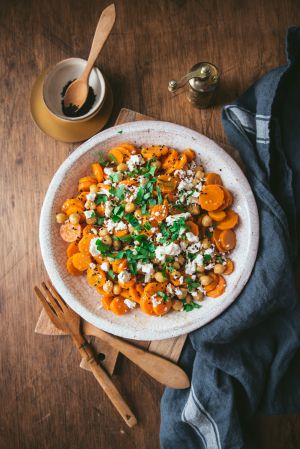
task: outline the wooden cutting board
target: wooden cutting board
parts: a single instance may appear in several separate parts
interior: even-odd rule
[[[179,337],[155,341],[142,341],[130,340],[131,343],[142,347],[148,350],[164,357],[174,362],[178,361],[184,344],[187,336],[187,334]],[[101,363],[110,374],[113,374],[115,369],[119,353],[108,344],[95,337],[91,337],[90,340],[95,350],[99,355],[99,359]],[[36,324],[35,332],[40,334],[61,336],[65,334],[57,329],[52,323],[44,311],[43,309]],[[151,120],[152,118],[128,109],[122,108],[116,121],[116,125],[135,121],[146,120]],[[82,360],[80,366],[85,369],[88,369]]]

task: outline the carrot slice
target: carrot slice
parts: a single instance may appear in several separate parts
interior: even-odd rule
[[[187,220],[186,225],[190,227],[190,233],[191,231],[194,235],[198,236],[199,234],[199,226],[195,223],[192,221],[188,221]]]
[[[213,241],[215,244],[217,248],[220,252],[225,252],[225,250],[222,245],[220,241],[220,235],[222,231],[216,228],[215,228],[213,232]]]
[[[226,261],[226,267],[223,273],[225,275],[230,275],[234,270],[234,262],[230,259],[228,258]]]
[[[91,185],[93,184],[97,184],[97,179],[94,177],[87,176],[80,179],[79,178],[78,189],[79,192],[84,191],[88,191]]]
[[[235,227],[238,223],[239,217],[237,213],[232,210],[228,210],[226,213],[226,217],[218,224],[217,228],[222,230],[231,229]]]
[[[162,193],[168,193],[172,192],[176,189],[177,183],[176,177],[175,179],[174,177],[164,174],[163,175],[159,175],[157,178],[157,185],[160,189]]]
[[[222,211],[211,211],[207,213],[213,220],[218,222],[224,220],[226,216],[226,212]]]
[[[122,288],[127,289],[130,287],[134,286],[136,281],[134,277],[131,278],[131,279],[125,282],[123,282],[119,281],[119,284]]]
[[[114,235],[117,237],[122,237],[128,234],[128,230],[126,229],[122,230],[114,231]]]
[[[184,156],[185,154],[187,158],[187,159],[189,162],[195,159],[196,156],[195,151],[189,148],[188,148],[183,151]]]
[[[160,291],[163,292],[167,289],[166,288],[167,283],[165,282],[160,283],[158,282],[150,282],[149,285],[148,283],[144,289],[144,294],[148,295],[150,297],[156,293]]]
[[[219,280],[219,276],[214,273],[209,273],[209,275],[212,279],[212,282],[206,286],[204,286],[205,291],[208,292],[215,289],[217,286]]]
[[[106,275],[104,271],[97,267],[96,269],[95,269],[88,267],[87,276],[87,280],[90,285],[97,288],[97,289],[103,286],[106,281]]]
[[[140,296],[142,296],[144,292],[144,288],[142,284],[136,284],[135,288]]]
[[[223,276],[221,275],[219,275],[219,280],[217,285],[215,289],[207,293],[207,296],[214,298],[215,298],[223,294],[225,290],[226,286],[226,282]]]
[[[180,170],[184,168],[184,167],[187,163],[188,162],[188,158],[187,158],[186,154],[181,154],[179,158],[175,164],[175,168],[174,172],[176,170]]]
[[[122,315],[128,312],[129,310],[128,306],[124,303],[124,298],[120,296],[117,296],[111,301],[110,306],[110,310],[117,315]]]
[[[74,225],[72,223],[68,222],[69,223],[62,224],[60,228],[60,234],[62,239],[67,242],[73,242],[77,240],[81,235],[81,226],[80,224]]]
[[[169,152],[169,148],[165,146],[152,146],[148,147],[142,148],[141,153],[144,158],[148,160],[151,159],[155,158],[159,158],[163,156],[166,156]]]
[[[226,209],[231,206],[232,202],[233,202],[233,198],[231,192],[223,186],[219,186],[222,188],[224,195],[224,199],[222,204],[219,209],[219,210],[223,211],[222,210]]]
[[[223,203],[224,197],[224,193],[220,185],[205,185],[202,190],[200,194],[199,200],[201,208],[208,211],[213,211],[219,208],[220,208]]]
[[[71,208],[72,207],[74,207],[79,210],[84,211],[84,202],[77,198],[73,198],[71,199],[67,199],[64,203],[62,207],[62,211],[67,213],[67,210]]]
[[[75,268],[76,268],[80,271],[84,271],[88,269],[90,264],[92,261],[91,257],[85,254],[83,254],[79,252],[80,253],[75,253],[72,257],[72,261]]]
[[[102,295],[101,302],[102,300],[102,304],[104,308],[104,309],[108,310],[110,309],[110,305],[113,299],[113,295],[109,295],[105,294],[107,295]]]
[[[78,252],[79,252],[78,246],[78,242],[76,240],[75,242],[71,242],[68,246],[66,252],[68,257],[70,257],[74,254]]]
[[[225,250],[225,251],[229,251],[235,248],[236,244],[236,235],[234,231],[230,229],[226,230],[223,230],[221,233],[219,238],[221,245]]]
[[[108,157],[111,161],[117,163],[115,164],[120,164],[123,162],[124,156],[121,151],[117,148],[112,148],[108,153]]]
[[[161,204],[159,205],[155,205],[151,210],[151,215],[153,218],[154,219],[160,222],[166,219],[167,215],[168,217],[169,210],[168,206],[165,204]]]
[[[179,158],[179,154],[175,149],[171,149],[169,154],[164,160],[162,164],[162,167],[165,169],[167,174],[169,174],[173,173],[176,169],[176,164]]]
[[[95,177],[96,178],[98,183],[102,182],[104,178],[104,173],[102,168],[100,164],[98,163],[93,163],[91,167],[92,168],[92,172]]]
[[[206,179],[205,184],[208,185],[223,185],[222,180],[219,174],[213,173],[206,173],[205,176]]]
[[[110,262],[112,266],[112,271],[113,269],[114,273],[120,273],[126,269],[128,265],[128,263],[126,259],[117,259]]]
[[[153,304],[149,296],[144,294],[141,298],[140,303],[140,307],[143,312],[149,315],[153,315],[155,314],[153,310]]]
[[[72,256],[67,259],[67,265],[66,263],[67,271],[72,275],[77,276],[82,274],[82,272],[78,270],[78,269],[74,267],[72,259]]]
[[[80,252],[86,255],[90,255],[90,250],[89,252],[90,247],[90,243],[93,238],[95,238],[95,235],[91,233],[84,235],[80,241],[79,242],[78,247]]]
[[[130,186],[135,185],[139,184],[138,183],[136,180],[132,179],[127,179],[119,181],[119,184],[124,185]]]
[[[156,315],[164,315],[170,311],[172,303],[171,299],[169,299],[165,301],[160,297],[157,297],[163,300],[159,304],[153,305],[153,310]]]
[[[86,201],[86,195],[90,193],[89,191],[83,191],[79,193],[76,198],[77,199],[84,205],[84,204]]]

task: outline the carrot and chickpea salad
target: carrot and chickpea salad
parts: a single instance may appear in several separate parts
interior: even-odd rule
[[[91,174],[79,179],[77,196],[66,200],[56,218],[60,225],[60,234],[63,240],[69,243],[67,250],[67,271],[74,276],[86,274],[87,281],[101,296],[103,307],[118,315],[122,315],[139,306],[142,311],[150,315],[164,315],[171,310],[187,312],[199,307],[205,297],[216,298],[224,293],[226,286],[225,276],[231,274],[234,269],[234,262],[227,256],[236,244],[235,228],[239,220],[238,214],[232,210],[233,196],[223,184],[220,175],[216,173],[206,173],[202,165],[196,163],[196,155],[192,149],[185,149],[181,154],[175,149],[160,145],[138,148],[131,144],[125,143],[108,151],[108,160],[103,160],[103,154],[99,154],[100,162],[92,163]]]

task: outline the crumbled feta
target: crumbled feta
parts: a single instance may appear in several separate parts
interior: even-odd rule
[[[178,191],[187,190],[185,191],[189,190],[193,188],[193,186],[192,182],[189,182],[189,180],[181,180],[179,184],[178,185]]]
[[[104,195],[109,197],[110,195],[110,194],[109,190],[105,188],[101,188],[97,193],[99,195]]]
[[[198,252],[199,252],[199,251],[201,247],[201,244],[202,243],[198,242],[193,244],[187,248],[187,252],[194,254]]]
[[[114,229],[117,225],[117,223],[115,223],[110,219],[106,221],[105,224],[107,229],[109,233],[112,233]]]
[[[91,228],[90,231],[95,235],[99,234],[98,233],[96,228]]]
[[[205,256],[206,255],[212,255],[214,253],[214,249],[211,247],[207,249],[204,251]]]
[[[213,265],[215,264],[211,263],[205,266],[205,270],[210,270],[215,266]]]
[[[131,273],[125,270],[123,271],[122,272],[118,274],[118,279],[121,283],[125,283],[129,281],[131,278]]]
[[[93,193],[91,192],[86,195],[86,199],[89,201],[94,201],[96,197],[96,193]]]
[[[91,269],[96,269],[96,264],[92,263],[90,263],[89,266]]]
[[[151,296],[151,298],[150,299],[154,307],[155,307],[161,304],[163,300],[160,296],[159,298],[158,295],[154,294],[156,295]]]
[[[103,271],[108,272],[110,268],[110,266],[108,262],[103,262],[100,266],[100,267]]]
[[[89,219],[95,217],[95,213],[94,210],[87,210],[89,211],[84,211],[84,212],[86,219]]]
[[[149,179],[144,176],[140,175],[139,177],[138,175],[138,180],[141,186],[143,186],[147,184],[148,180]]]
[[[191,275],[192,275],[196,272],[196,268],[197,268],[196,264],[194,260],[193,261],[189,260],[186,264],[185,266],[185,270],[186,274]]]
[[[141,273],[145,273],[145,283],[149,282],[153,273],[154,273],[154,268],[152,263],[147,263],[143,264],[143,263],[139,261],[137,264],[137,270],[143,272]]]
[[[178,288],[175,288],[175,293],[178,297],[179,296],[182,294],[182,290]]]
[[[120,222],[116,224],[115,229],[116,231],[125,230],[127,229],[127,224],[122,221],[120,221]]]
[[[144,162],[144,161],[143,157],[139,154],[137,155],[132,155],[127,162],[127,164],[129,171],[133,171],[136,167],[143,164]]]
[[[176,221],[182,218],[186,219],[190,217],[192,215],[188,212],[184,213],[183,213],[170,216],[167,217],[166,220],[167,225],[171,225]]]
[[[173,290],[174,288],[172,284],[170,283],[169,283],[166,288],[166,289],[168,293],[173,294]]]
[[[203,265],[203,256],[202,254],[198,254],[194,260],[194,261],[196,264],[197,265]]]
[[[180,284],[183,284],[184,280],[183,276],[182,275],[179,279]]]
[[[109,218],[111,215],[113,210],[113,206],[111,201],[107,201],[105,204],[105,216]]]
[[[199,242],[199,240],[198,236],[197,236],[191,232],[187,232],[186,235],[187,240],[191,243],[195,243]]]
[[[129,309],[134,309],[136,307],[136,303],[135,302],[130,300],[131,299],[125,299],[124,302]]]
[[[166,256],[173,256],[178,255],[181,253],[181,249],[179,245],[174,243],[170,243],[169,245],[158,246],[155,251],[155,255],[158,260],[163,261],[165,260]]]
[[[102,183],[106,185],[111,185],[112,183],[112,181],[110,180],[106,180]]]
[[[105,167],[103,171],[104,171],[105,174],[109,175],[113,173],[114,171],[114,169],[110,167]]]
[[[90,254],[95,257],[96,257],[102,254],[100,252],[97,248],[96,242],[99,241],[99,237],[94,237],[96,238],[91,239],[89,249]]]

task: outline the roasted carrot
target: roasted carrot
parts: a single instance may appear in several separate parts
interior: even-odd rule
[[[221,221],[219,223],[217,227],[221,230],[231,229],[235,227],[238,223],[239,217],[237,213],[232,210],[228,210],[226,213],[226,217]]]
[[[60,230],[60,234],[62,239],[67,242],[73,242],[77,240],[81,235],[81,231],[82,229],[80,224],[74,225],[69,222],[66,223],[61,225]]]
[[[220,185],[216,185],[212,184],[214,185],[205,185],[202,190],[200,194],[199,200],[201,208],[208,211],[213,211],[219,209],[223,203],[224,198],[224,194],[223,190]]]
[[[236,244],[236,235],[234,231],[230,229],[229,230],[225,230],[221,231],[221,233],[219,239],[222,246],[225,250],[225,251],[229,251],[235,248]]]

